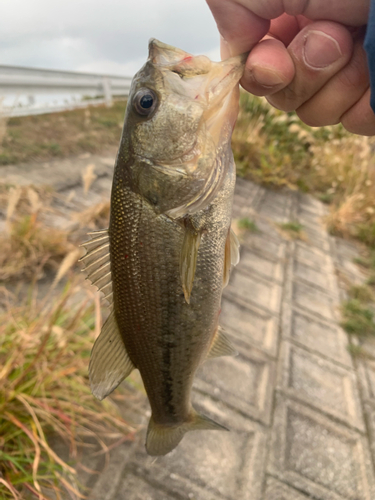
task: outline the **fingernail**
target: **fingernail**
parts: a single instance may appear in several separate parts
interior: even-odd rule
[[[321,31],[312,30],[308,34],[304,42],[303,53],[304,60],[307,65],[315,69],[320,69],[328,67],[340,58],[342,54],[339,44],[334,38]]]
[[[273,70],[260,66],[253,66],[250,70],[251,75],[256,82],[260,85],[264,87],[271,88],[284,83],[284,81],[278,73]]]

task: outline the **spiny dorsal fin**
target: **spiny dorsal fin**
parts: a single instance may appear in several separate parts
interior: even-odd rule
[[[110,307],[113,303],[112,281],[111,274],[111,266],[109,248],[109,238],[108,229],[104,230],[87,233],[93,238],[81,245],[88,251],[80,260],[86,267],[82,270],[87,273],[87,277],[91,282],[94,285],[104,294],[104,298],[108,301]]]
[[[171,451],[180,443],[186,432],[197,430],[227,430],[229,429],[206,416],[198,413],[192,408],[188,421],[182,423],[174,426],[168,425],[156,424],[152,415],[149,422],[146,440],[146,450],[149,455],[154,456],[158,456],[165,455]]]
[[[216,357],[225,356],[237,356],[238,352],[233,346],[231,342],[219,326],[212,342],[210,350],[207,356],[207,359]]]
[[[240,257],[239,249],[240,245],[237,237],[230,227],[226,241],[225,248],[224,266],[223,279],[223,287],[227,286],[229,281],[230,273],[232,267],[238,264]]]
[[[131,372],[135,368],[128,355],[114,315],[113,310],[103,326],[100,334],[96,341],[92,350],[89,366],[89,374],[91,390],[95,397],[101,400],[110,394]]]
[[[201,233],[197,232],[190,228],[186,227],[180,258],[180,273],[183,290],[186,302],[189,304],[196,268],[197,257],[201,239]]]

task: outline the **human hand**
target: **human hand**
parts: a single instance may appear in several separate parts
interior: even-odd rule
[[[266,96],[268,101],[277,108],[286,111],[295,110],[302,121],[311,126],[322,126],[340,123],[351,132],[364,135],[375,135],[375,115],[370,106],[370,92],[367,60],[363,45],[366,24],[368,19],[370,0],[206,0],[216,20],[221,37],[221,50],[223,58],[250,51],[241,84],[247,90],[256,95]]]

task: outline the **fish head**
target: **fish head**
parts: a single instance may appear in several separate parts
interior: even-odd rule
[[[176,218],[196,211],[208,205],[220,187],[228,168],[223,159],[230,147],[231,135],[238,112],[238,83],[242,75],[246,56],[238,56],[219,62],[213,62],[205,56],[193,56],[184,51],[152,39],[149,43],[149,56],[147,62],[135,76],[130,89],[122,142],[132,153],[132,178],[135,189],[153,205],[156,211]]]

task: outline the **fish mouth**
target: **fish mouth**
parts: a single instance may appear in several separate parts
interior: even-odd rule
[[[161,42],[152,38],[149,42],[149,61],[160,69],[166,78],[166,82],[178,93],[188,96],[201,103],[206,107],[213,107],[230,93],[242,77],[248,53],[243,54],[232,57],[220,62],[212,62],[208,57],[201,55],[195,56],[182,50]]]
[[[214,107],[234,89],[243,75],[247,54],[240,54],[242,55],[232,57],[219,63],[212,63],[213,67],[211,71],[211,75],[206,75],[211,77],[207,87],[205,96],[207,100],[208,108]]]

